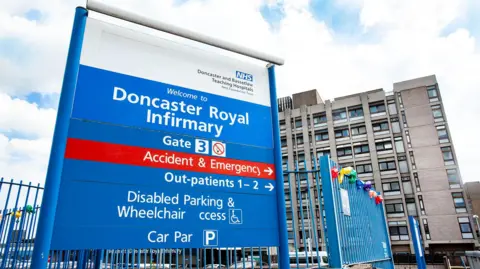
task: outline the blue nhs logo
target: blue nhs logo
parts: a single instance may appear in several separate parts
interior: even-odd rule
[[[239,71],[236,71],[236,78],[244,80],[253,82],[253,75]]]

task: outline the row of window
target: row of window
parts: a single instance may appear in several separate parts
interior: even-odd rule
[[[361,106],[352,107],[339,109],[337,109],[332,111],[332,117],[334,121],[343,120],[347,119],[347,114],[351,118],[356,118],[364,116],[364,112]],[[369,105],[370,114],[386,113],[386,107],[384,102],[379,102],[375,103]],[[313,124],[317,126],[323,124],[327,122],[327,118],[326,113],[313,114]],[[396,104],[388,102],[388,108],[391,115],[397,114]],[[297,119],[291,123],[293,123],[294,128],[302,128],[302,119]],[[281,120],[280,125],[280,129],[282,130],[286,129],[285,122]]]
[[[378,164],[380,171],[392,171],[397,170],[397,163],[393,160],[380,160]],[[454,164],[454,160],[452,150],[450,146],[445,147],[441,147],[443,159],[446,165]],[[398,167],[400,173],[408,173],[409,171],[408,164],[405,156],[398,156]],[[459,184],[456,169],[448,169],[447,172],[448,178],[451,185]],[[353,147],[353,151],[356,155],[360,154],[369,153],[369,145],[358,145]],[[376,143],[376,150],[379,151],[392,150],[392,144],[388,140],[387,142]],[[348,156],[352,155],[352,147],[337,148],[337,156],[340,157]],[[313,165],[317,165],[319,157],[326,155],[330,155],[329,149],[324,151],[318,151],[316,157],[312,152],[311,160]],[[364,173],[371,172],[371,164],[359,164],[356,169],[358,173]],[[301,152],[294,158],[295,163],[302,164],[305,160],[305,156],[303,152]],[[395,141],[397,152],[404,152],[403,146],[403,142],[399,141]],[[416,170],[416,163],[413,152],[409,152],[412,168]],[[288,156],[282,156],[282,164],[286,165],[288,161]]]
[[[405,213],[402,200],[400,199],[396,199],[394,200],[388,200],[385,205],[386,212],[388,217],[404,217]],[[466,204],[462,192],[453,192],[452,195],[453,203],[457,214],[458,213],[466,213],[467,211]],[[393,191],[400,191],[400,186],[398,182],[393,182],[389,183],[383,183],[382,186],[384,188],[384,192],[387,193]],[[414,198],[409,198],[411,199],[406,199],[407,209],[408,216],[409,215],[417,216]],[[422,215],[426,215],[426,214],[423,202],[423,197],[419,195],[419,200],[421,212]]]
[[[406,221],[389,221],[389,230],[391,241],[409,240],[409,234],[407,226]],[[468,217],[458,217],[457,219],[459,224],[459,228],[463,239],[473,239],[473,233],[470,222]],[[427,240],[431,240],[430,232],[427,219],[423,219],[423,225],[425,234]]]
[[[368,144],[364,144],[362,145],[356,145],[352,148],[350,145],[346,146],[340,146],[337,150],[337,157],[344,157],[361,154],[369,153],[370,151]],[[446,166],[453,165],[455,164],[452,148],[451,146],[444,146],[446,147],[441,147],[441,151],[444,162]],[[375,147],[377,152],[382,152],[392,150],[393,146],[392,142],[388,139],[389,140],[379,140],[375,143]],[[391,160],[389,161],[379,162],[380,171],[388,171],[397,169],[395,161]],[[405,153],[404,145],[401,137],[396,137],[394,142],[397,153]],[[401,173],[406,173],[409,171],[406,159],[402,156],[399,156],[399,167]],[[410,151],[409,153],[412,167],[415,171],[416,168],[416,164],[414,156],[414,153]],[[324,155],[329,155],[331,151],[327,150],[328,151],[321,151],[317,152],[317,158]],[[295,161],[303,162],[305,159],[304,154],[300,153],[298,159]],[[287,156],[284,156],[283,164],[287,164]],[[315,164],[315,158],[312,153],[312,163]]]
[[[349,128],[336,129],[334,132],[336,140],[337,139],[350,137],[350,135],[355,136],[362,135],[367,133],[366,128],[363,124],[359,126],[352,126],[349,130]],[[442,144],[450,142],[447,130],[445,125],[436,126],[439,143]],[[313,137],[316,142],[327,141],[329,140],[329,135],[327,129],[321,130],[315,132]],[[387,131],[389,131],[389,127],[388,122],[385,122],[372,123],[373,132],[377,133]],[[401,132],[400,127],[398,121],[392,121],[392,130],[394,134]],[[293,145],[299,145],[304,143],[303,135],[299,135],[295,137],[297,142],[293,141]],[[408,144],[411,149],[411,145],[409,133],[407,129],[406,133]],[[282,139],[282,146],[287,146],[286,139],[284,136]]]
[[[406,241],[410,240],[408,228],[406,221],[388,221],[390,238],[393,241]],[[463,239],[473,239],[473,232],[470,221],[468,217],[458,217],[457,219],[459,226],[460,231]],[[305,238],[313,238],[310,235],[311,229],[308,227],[296,227],[301,231],[299,234],[299,239],[302,239],[302,234],[305,233],[306,234]],[[430,232],[427,219],[422,219],[425,234],[427,240],[431,240]],[[290,230],[288,232],[289,239],[294,239],[294,232]],[[313,233],[317,232],[318,238],[321,233],[318,229],[317,231],[313,231]],[[321,240],[318,241],[321,242]]]
[[[351,107],[339,109],[332,111],[332,116],[334,121],[343,120],[347,119],[347,113],[349,116],[349,118],[356,118],[364,116],[364,112],[362,106],[354,106],[356,107]],[[386,107],[384,101],[375,103],[369,105],[370,114],[386,113]],[[438,88],[434,85],[427,87],[427,92],[430,102],[434,102],[439,101]],[[443,113],[440,105],[434,105],[431,107],[435,123],[436,122],[444,121]],[[326,113],[313,114],[313,124],[317,126],[323,124],[327,122],[327,118]],[[395,102],[394,100],[388,100],[387,105],[390,115],[397,115],[398,113]],[[294,121],[295,128],[302,128],[302,121],[299,119]],[[403,121],[405,127],[407,127],[406,117],[404,111],[401,112]],[[398,96],[400,107],[403,108],[403,103],[400,92]],[[280,126],[281,130],[287,129],[284,122],[280,122]]]

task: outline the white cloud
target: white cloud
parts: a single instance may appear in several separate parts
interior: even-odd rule
[[[18,137],[27,137],[24,139],[16,138],[10,139],[4,134],[0,133],[0,169],[1,173],[0,177],[5,177],[6,181],[12,178],[29,182],[40,183],[44,182],[49,155],[56,113],[53,109],[40,109],[35,105],[19,99],[13,99],[4,93],[0,93],[0,132],[7,133],[13,133]]]
[[[439,81],[464,180],[475,180],[476,153],[480,148],[475,142],[477,128],[475,116],[480,114],[477,103],[480,78],[477,74],[480,69],[480,53],[474,49],[477,41],[467,29],[456,29],[446,36],[441,35],[442,29],[455,21],[463,18],[474,5],[475,0],[391,0],[335,0],[338,6],[361,9],[360,22],[365,32],[379,31],[381,35],[374,41],[362,44],[342,43],[336,39],[336,33],[323,22],[316,21],[308,8],[308,1],[252,0],[231,1],[215,0],[193,0],[183,5],[174,7],[174,0],[164,1],[145,0],[141,2],[130,0],[108,0],[107,2],[152,17],[254,48],[283,54],[286,59],[286,65],[277,69],[279,96],[314,88],[318,89],[324,99],[382,87],[390,91],[394,82],[432,74],[436,74]],[[26,65],[19,66],[0,58],[0,74],[8,74],[0,83],[10,93],[25,92],[28,85],[36,85],[36,91],[59,93],[75,5],[82,5],[84,1],[37,0],[32,2],[25,1],[10,1],[0,16],[0,37],[17,38],[30,45],[34,53]],[[16,110],[14,120],[0,118],[2,128],[38,134],[42,142],[13,141],[3,142],[3,146],[18,149],[18,143],[38,147],[25,162],[39,162],[34,165],[38,170],[19,176],[30,176],[32,180],[43,180],[49,147],[46,142],[51,134],[54,113],[37,109],[49,124],[41,124],[21,109]],[[282,4],[285,17],[273,33],[258,11],[262,3],[273,5]],[[32,7],[40,9],[44,17],[39,23],[29,22],[19,16]],[[28,105],[0,96],[12,105],[16,102],[24,107]],[[6,166],[7,173],[16,174],[22,172]],[[6,158],[11,160],[15,154],[10,153]]]
[[[43,183],[45,179],[46,172],[51,142],[51,138],[44,138],[32,140],[22,139],[9,139],[4,135],[0,134],[0,171],[2,171],[2,175],[0,177],[4,177],[5,180],[15,179],[17,181],[23,180],[24,182]]]
[[[7,133],[14,132],[19,134],[22,136],[37,138],[49,138],[53,135],[53,130],[56,113],[56,111],[52,109],[39,109],[37,105],[29,103],[23,100],[17,99],[13,99],[6,94],[0,92],[0,131]]]

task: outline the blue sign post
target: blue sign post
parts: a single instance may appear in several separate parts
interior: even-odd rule
[[[288,267],[288,245],[283,186],[281,164],[279,131],[273,66],[252,64],[144,34],[88,17],[85,9],[77,9],[74,28],[48,172],[47,181],[34,251],[32,268],[43,268],[50,250],[150,248],[269,247],[280,246],[281,266]]]
[[[417,267],[420,269],[425,269],[427,268],[425,259],[424,250],[423,250],[421,237],[419,224],[417,220],[412,216],[409,216],[409,220],[410,228],[412,236],[412,240],[415,252],[416,259],[417,263]]]

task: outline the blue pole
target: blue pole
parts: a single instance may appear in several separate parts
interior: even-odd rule
[[[286,216],[286,211],[284,187],[282,165],[281,145],[278,112],[276,85],[274,65],[271,65],[268,69],[270,91],[271,105],[272,123],[274,139],[274,157],[276,178],[277,200],[279,235],[279,251],[278,253],[279,269],[289,269],[290,267],[288,243],[288,234]]]
[[[66,65],[57,116],[55,129],[52,144],[42,204],[42,208],[40,213],[32,258],[32,269],[41,269],[46,267],[53,232],[55,215],[59,192],[65,150],[69,126],[70,117],[73,105],[74,94],[76,87],[77,80],[80,62],[80,58],[87,15],[88,13],[86,9],[82,7],[77,7],[76,10]]]
[[[419,223],[417,222],[413,216],[409,216],[409,220],[410,228],[412,236],[412,240],[415,252],[415,253],[417,264],[418,269],[425,269],[427,268],[423,251],[422,243],[420,233]]]
[[[101,267],[102,262],[104,257],[103,258],[104,251],[102,250],[96,250],[95,261],[95,265],[94,269],[100,269]]]

